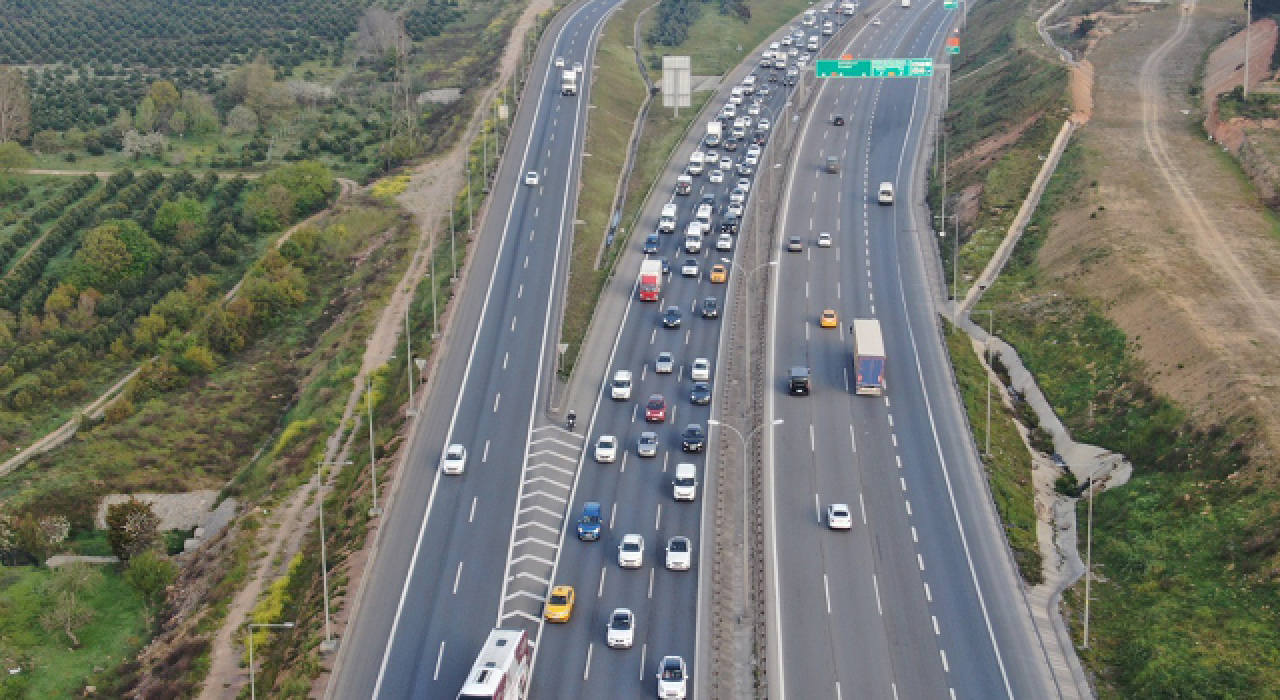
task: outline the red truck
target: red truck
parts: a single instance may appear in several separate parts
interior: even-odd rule
[[[663,276],[661,261],[656,259],[647,259],[642,262],[639,275],[639,297],[641,301],[658,301],[660,296]]]

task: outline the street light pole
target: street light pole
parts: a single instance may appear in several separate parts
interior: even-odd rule
[[[748,470],[748,441],[753,439],[756,433],[766,426],[761,424],[748,433],[746,437],[735,427],[718,419],[711,418],[707,420],[709,426],[721,426],[731,431],[739,440],[742,447],[743,477],[743,519],[742,530],[744,554],[744,570],[749,564],[749,557],[745,557],[745,552],[749,529],[748,518],[749,511],[747,492],[749,487]],[[767,425],[776,426],[784,424],[784,419],[775,419]]]
[[[375,517],[381,514],[382,510],[377,506],[377,485],[375,443],[372,404],[372,385],[371,381],[366,380],[366,399],[370,457],[372,492],[372,506],[368,512],[370,517]]]
[[[253,632],[254,628],[293,628],[295,623],[291,622],[284,623],[249,623],[249,640],[248,644],[249,648],[249,668],[251,691],[251,700],[256,700],[256,681],[254,665],[254,649]]]
[[[413,364],[413,356],[411,348],[411,341],[410,320],[409,315],[413,300],[412,289],[409,289],[407,297],[404,316],[405,324],[406,350],[406,363],[408,375],[408,408],[405,414],[410,417],[416,415],[413,387],[414,387]]]
[[[320,462],[317,468],[317,497],[322,575],[322,587],[325,623],[325,639],[321,644],[321,651],[327,652],[332,650],[336,647],[336,643],[332,636],[327,571],[327,548],[324,528],[323,507],[325,478],[321,468],[327,466],[346,466],[352,464],[352,460],[345,460],[340,462]]]
[[[1086,563],[1085,582],[1085,600],[1082,649],[1089,649],[1090,605],[1092,572],[1091,565],[1091,552],[1093,508],[1094,478],[1091,472],[1088,485],[1089,491],[1087,526]]]

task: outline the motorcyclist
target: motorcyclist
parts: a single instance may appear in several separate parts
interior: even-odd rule
[[[571,431],[574,429],[576,422],[576,413],[574,410],[570,409],[567,414],[567,425],[569,430]]]

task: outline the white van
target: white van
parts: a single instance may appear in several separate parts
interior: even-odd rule
[[[679,463],[676,468],[673,482],[673,496],[676,501],[692,501],[696,500],[697,484],[697,469],[695,465],[690,463]]]
[[[615,400],[630,400],[632,391],[632,373],[627,370],[616,370],[611,387],[611,398]]]
[[[822,27],[822,34],[828,36],[833,35],[834,31],[834,24],[830,21],[825,21]]]
[[[815,52],[819,50],[820,45],[820,41],[819,37],[815,35],[815,36],[809,38],[807,45],[807,50],[810,52]]]
[[[684,247],[687,254],[697,254],[701,252],[702,246],[702,229],[700,224],[696,222],[690,222],[686,231],[684,242]]]
[[[695,221],[700,225],[700,233],[704,233],[711,230],[712,205],[708,204],[701,204],[698,208],[695,215]]]
[[[695,151],[691,154],[689,162],[688,173],[695,176],[702,174],[704,169],[705,154],[701,151]]]
[[[742,103],[743,99],[743,88],[740,86],[734,86],[731,90],[729,100],[729,105],[737,105]]]
[[[803,20],[803,26],[814,26],[816,22],[816,12],[813,10],[809,10],[804,13]]]
[[[674,203],[666,203],[662,208],[659,223],[659,230],[664,233],[674,233],[676,226],[677,208]]]
[[[892,183],[888,182],[882,182],[879,186],[877,198],[878,203],[882,205],[892,205],[894,202],[894,189]]]
[[[743,94],[748,96],[754,94],[756,87],[757,79],[754,74],[745,77],[742,83]]]

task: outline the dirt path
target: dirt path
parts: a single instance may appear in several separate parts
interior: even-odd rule
[[[1088,54],[1094,71],[1090,120],[1079,132],[1082,192],[1063,207],[1040,253],[1040,264],[1069,295],[1095,300],[1128,336],[1154,390],[1179,402],[1202,429],[1239,420],[1256,421],[1261,439],[1250,441],[1251,454],[1263,463],[1274,463],[1280,444],[1280,355],[1273,350],[1280,339],[1280,247],[1273,233],[1273,218],[1235,169],[1194,127],[1202,116],[1187,94],[1200,62],[1239,14],[1233,0],[1193,0],[1189,3],[1115,18],[1116,31],[1104,33]],[[1073,84],[1073,94],[1084,93],[1083,85]]]

